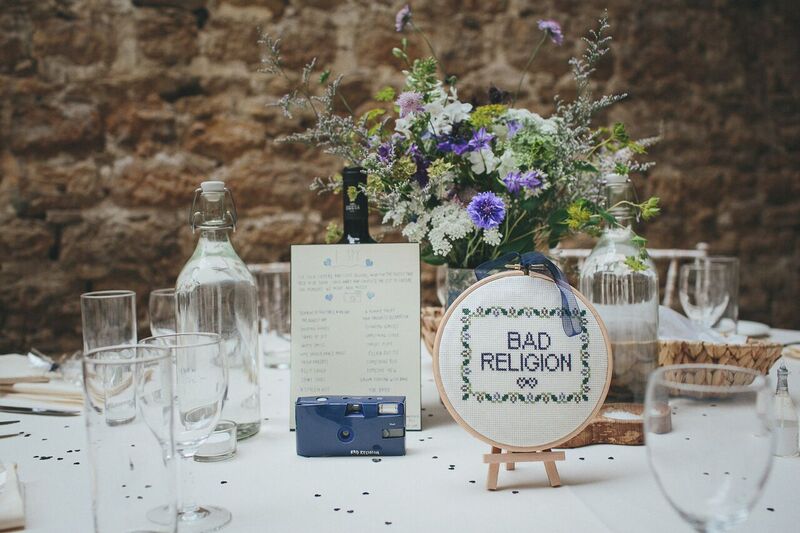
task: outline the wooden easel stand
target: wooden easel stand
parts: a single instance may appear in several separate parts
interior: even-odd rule
[[[490,453],[483,456],[483,462],[489,464],[487,480],[487,490],[497,490],[500,465],[503,462],[506,466],[506,470],[514,470],[516,462],[544,462],[545,469],[551,487],[557,487],[561,485],[560,477],[555,462],[565,460],[565,452],[547,450],[535,452],[509,452],[503,453],[501,449],[493,446]]]

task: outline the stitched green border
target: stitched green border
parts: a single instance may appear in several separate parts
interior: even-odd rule
[[[589,339],[587,327],[586,310],[566,310],[562,308],[544,308],[538,309],[531,307],[516,308],[512,307],[507,308],[499,306],[484,307],[480,306],[473,311],[467,308],[462,309],[463,314],[461,318],[463,325],[460,336],[463,349],[462,354],[462,400],[467,400],[472,396],[479,402],[488,401],[492,403],[503,403],[507,401],[531,404],[540,403],[577,404],[583,401],[589,401],[588,393],[590,390],[589,383],[591,372],[588,349]],[[570,316],[577,314],[580,318],[581,330],[580,337],[581,343],[580,359],[583,378],[578,391],[569,393],[529,393],[525,394],[514,391],[504,393],[494,392],[474,391],[467,372],[472,356],[472,349],[469,343],[469,335],[468,331],[474,318],[507,316],[512,318],[525,317],[551,318],[563,316],[565,312]]]

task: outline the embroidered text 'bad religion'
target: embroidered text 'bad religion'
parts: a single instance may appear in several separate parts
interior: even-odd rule
[[[549,353],[543,351],[550,348],[552,338],[545,332],[539,332],[535,335],[529,331],[523,336],[520,332],[510,331],[507,334],[507,347],[510,352],[481,352],[481,370],[520,372],[528,371],[533,372],[563,372],[572,370],[572,353],[563,354]],[[528,352],[528,350],[537,350],[538,352]]]

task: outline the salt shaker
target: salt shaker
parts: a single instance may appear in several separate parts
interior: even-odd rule
[[[777,386],[774,398],[776,447],[775,452],[775,456],[786,457],[798,455],[798,416],[793,402],[788,391],[788,370],[784,363],[783,362],[777,372]]]

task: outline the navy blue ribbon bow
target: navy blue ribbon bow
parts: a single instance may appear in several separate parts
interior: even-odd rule
[[[544,255],[538,252],[528,252],[523,254],[512,252],[502,256],[498,259],[487,261],[476,267],[474,271],[478,280],[483,279],[498,270],[506,270],[509,265],[518,265],[527,274],[533,266],[544,266],[558,288],[561,296],[562,306],[562,322],[565,334],[569,337],[579,334],[581,329],[580,320],[578,314],[579,309],[571,286],[567,283],[564,275],[558,267]]]

